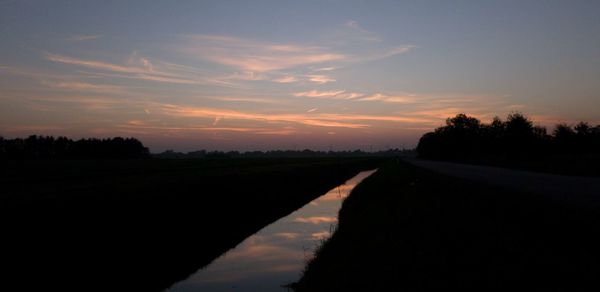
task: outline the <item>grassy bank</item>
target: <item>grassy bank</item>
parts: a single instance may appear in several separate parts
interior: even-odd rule
[[[339,226],[331,238],[318,250],[314,259],[308,263],[303,277],[294,286],[297,291],[394,291],[469,290],[514,290],[518,288],[539,291],[570,291],[585,287],[595,287],[600,270],[600,219],[597,210],[561,204],[535,195],[516,193],[443,176],[399,162],[387,164],[357,187],[344,203],[339,215]]]
[[[4,288],[13,291],[31,291],[41,287],[47,290],[105,291],[110,290],[143,291],[159,291],[188,276],[266,225],[302,206],[362,170],[376,167],[382,159],[347,158],[291,159],[272,159],[133,160],[43,161],[8,161],[1,166],[0,225],[3,232],[2,265],[9,271],[2,276]]]

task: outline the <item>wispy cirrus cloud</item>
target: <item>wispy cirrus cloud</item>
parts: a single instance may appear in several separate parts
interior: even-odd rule
[[[170,105],[162,105],[161,111],[165,114],[177,118],[198,118],[213,119],[220,116],[222,120],[241,120],[262,122],[270,124],[275,123],[289,123],[310,126],[331,127],[355,129],[368,128],[373,126],[372,122],[397,123],[420,124],[430,125],[438,121],[430,118],[407,114],[397,115],[374,115],[356,114],[320,113],[315,111],[298,113],[261,113],[216,108],[202,107],[197,107]]]
[[[193,84],[200,85],[207,84],[225,86],[234,86],[234,84],[225,81],[207,77],[192,71],[188,67],[171,63],[165,63],[159,62],[155,64],[148,59],[140,56],[136,51],[129,58],[126,65],[115,64],[101,61],[84,59],[61,55],[48,53],[44,54],[45,59],[49,61],[59,63],[96,70],[95,75],[117,78],[134,79],[148,81],[178,84]]]
[[[42,85],[43,84],[51,88],[63,91],[71,91],[100,93],[107,94],[109,93],[114,94],[129,95],[129,91],[123,87],[114,85],[107,84],[91,83],[87,82],[77,81],[63,80],[65,81],[42,81]]]
[[[93,34],[89,35],[74,35],[68,38],[68,40],[73,41],[86,41],[98,39],[103,37],[103,35],[101,34]]]
[[[262,80],[269,80],[273,82],[280,83],[306,83],[310,82],[318,84],[324,84],[337,81],[336,79],[330,76],[322,74],[309,74],[305,75],[286,75],[282,77],[268,78]]]
[[[322,84],[333,82],[334,82],[337,80],[333,78],[326,75],[307,75],[308,80],[315,83]]]
[[[195,35],[185,35],[186,46],[181,49],[185,53],[216,63],[244,71],[261,72],[268,72],[292,68],[302,65],[303,66],[328,62],[345,60],[350,57],[341,53],[332,52],[326,48],[315,46],[310,46],[291,44],[279,44],[267,42],[263,42],[230,36],[197,34]]]
[[[352,61],[359,62],[366,62],[375,61],[392,57],[401,54],[407,53],[417,48],[417,46],[411,45],[403,45],[387,49],[381,50],[377,52],[363,55],[355,57]]]
[[[377,93],[372,95],[363,97],[356,99],[359,101],[378,101],[386,103],[411,103],[415,102],[415,95],[392,95],[392,96],[380,93]]]
[[[138,51],[134,51],[129,57],[127,61],[128,64],[131,65],[143,68],[145,71],[150,72],[154,72],[154,66],[151,61],[147,58],[141,55],[140,55]]]
[[[245,71],[241,72],[235,72],[224,77],[219,78],[219,79],[224,80],[234,80],[253,81],[267,80],[271,79],[267,75],[260,73],[249,71]]]
[[[506,105],[496,96],[476,96],[449,94],[427,95],[410,93],[390,94],[386,94],[379,92],[368,94],[357,92],[351,92],[344,90],[328,90],[326,91],[314,90],[306,91],[292,93],[293,96],[300,97],[304,97],[339,100],[349,100],[359,102],[375,102],[386,103],[409,104],[413,105],[417,108],[425,106],[428,107],[432,106],[437,107],[446,107],[455,104],[467,105],[471,103],[477,103],[482,101],[482,99],[488,99],[486,103],[493,103],[494,107]],[[511,107],[516,108],[512,104]]]
[[[118,65],[105,62],[75,58],[56,54],[46,53],[44,55],[45,59],[54,62],[85,67],[107,71],[113,72],[124,73],[129,73],[144,74],[149,72],[146,69],[137,67],[127,66]]]
[[[113,113],[118,109],[130,109],[136,107],[132,102],[108,97],[101,95],[91,95],[75,94],[77,95],[51,96],[36,95],[32,97],[22,97],[21,102],[31,110],[36,111],[52,112],[79,111],[109,111]]]
[[[224,76],[189,66],[154,60],[141,55],[138,51],[134,51],[125,62],[121,64],[57,54],[45,53],[44,58],[49,61],[94,70],[96,75],[118,78],[177,84],[217,85],[229,87],[240,87],[235,81],[267,81],[279,83],[302,83],[309,82],[319,84],[335,82],[337,78],[322,73],[337,69],[338,65],[331,64],[370,61],[388,57],[409,51],[412,47],[406,46],[386,49],[374,54],[359,54],[330,47],[301,44],[267,42],[231,36],[196,34],[182,36],[183,42],[175,46],[178,50],[195,57],[231,68],[237,71]],[[372,34],[354,22],[348,22],[346,26],[356,32],[366,35]],[[99,35],[75,35],[69,39],[80,41],[97,39],[104,36]]]
[[[363,96],[365,95],[361,93],[351,92],[347,92],[340,94],[336,96],[339,99],[343,99],[352,100]]]
[[[277,78],[271,80],[274,82],[281,83],[292,83],[300,81],[301,80],[297,77],[292,75],[288,75],[286,76],[281,77]]]
[[[349,29],[349,31],[346,35],[346,38],[352,38],[365,41],[376,42],[381,42],[382,38],[379,35],[364,28],[356,21],[350,20],[345,23],[345,27]]]
[[[284,101],[266,98],[248,97],[237,97],[227,96],[223,96],[221,97],[210,97],[210,100],[211,99],[228,102],[243,102],[252,103],[271,104],[282,104],[286,103]]]
[[[312,70],[315,72],[320,72],[329,71],[333,71],[339,68],[335,67],[324,67],[322,68],[317,68]]]
[[[365,95],[361,93],[352,92],[348,92],[344,90],[321,91],[317,90],[311,90],[309,91],[299,92],[293,93],[294,96],[299,97],[324,98],[322,99],[347,99],[345,100],[354,99]]]
[[[365,28],[355,20],[349,20],[337,26],[327,29],[322,32],[322,37],[326,43],[342,46],[352,45],[369,45],[383,43],[383,37],[376,33]]]
[[[188,124],[182,124],[178,125],[175,123],[172,125],[166,125],[162,121],[159,125],[155,122],[148,122],[140,120],[130,120],[124,123],[115,126],[120,129],[125,129],[139,131],[154,131],[187,133],[190,132],[223,132],[244,133],[262,135],[285,136],[292,135],[298,133],[296,129],[289,127],[254,127],[246,125],[236,126],[216,126],[221,119],[218,116],[213,123],[208,125]]]
[[[58,82],[56,83],[47,83],[48,86],[56,88],[72,90],[93,90],[108,91],[121,89],[121,87],[112,85],[106,85],[96,84],[81,82]]]
[[[345,90],[324,91],[312,90],[310,91],[298,92],[293,94],[294,96],[299,97],[304,97],[323,98],[334,98],[339,95],[345,93]]]
[[[130,121],[125,124],[117,125],[118,128],[130,128],[134,129],[157,130],[180,131],[195,131],[218,132],[232,132],[253,133],[257,133],[261,131],[261,129],[252,128],[248,127],[225,127],[203,126],[188,126],[190,125],[182,126],[159,126],[147,124],[141,124],[134,120],[135,121]]]
[[[245,120],[272,123],[274,122],[302,124],[312,126],[331,127],[354,128],[365,128],[369,126],[364,123],[352,122],[348,120],[338,119],[334,117],[309,116],[305,114],[270,114],[247,112],[233,110],[201,107],[186,107],[171,105],[164,105],[163,112],[170,116],[177,117],[200,118],[208,118],[221,117],[222,119],[241,120]]]
[[[397,46],[389,48],[371,49],[377,53],[352,53],[346,49],[310,45],[290,44],[282,44],[222,35],[214,35],[196,34],[183,36],[184,44],[179,50],[189,55],[208,61],[243,71],[257,72],[264,73],[285,70],[300,67],[308,68],[322,64],[327,65],[315,71],[332,71],[337,67],[329,65],[334,63],[355,62],[361,62],[381,59],[408,52],[416,47],[409,45]],[[350,22],[346,25],[354,31],[359,31],[364,35],[360,38],[375,40],[380,38],[362,28],[355,22]]]
[[[19,76],[38,81],[43,85],[59,89],[74,90],[82,90],[86,89],[95,90],[106,89],[113,90],[118,89],[118,86],[91,83],[87,81],[80,81],[85,77],[80,74],[64,74],[37,68],[18,67],[4,66],[0,66],[0,74],[5,74]]]

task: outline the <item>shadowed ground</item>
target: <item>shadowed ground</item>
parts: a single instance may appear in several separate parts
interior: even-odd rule
[[[297,291],[373,291],[496,290],[570,291],[597,286],[597,277],[600,273],[600,213],[594,204],[570,204],[552,197],[491,186],[474,181],[446,176],[399,161],[387,164],[357,187],[344,203],[340,211],[338,229],[316,254],[316,258],[307,265],[304,277],[294,285]],[[578,188],[573,188],[572,196],[576,196]],[[457,175],[459,170],[447,169]]]
[[[1,286],[8,291],[56,290],[67,291],[159,291],[186,277],[264,226],[304,205],[362,170],[375,168],[381,159],[305,159],[130,160],[110,161],[105,160],[53,161],[7,161],[2,166],[1,180],[3,191],[0,197],[2,241],[1,262],[4,271]]]

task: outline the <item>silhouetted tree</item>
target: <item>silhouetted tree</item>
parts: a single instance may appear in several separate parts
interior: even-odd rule
[[[109,158],[114,159],[137,158],[144,158],[149,157],[149,150],[139,140],[132,138],[123,138],[119,137],[104,139],[82,139],[74,141],[65,137],[39,136],[33,135],[23,139],[0,139],[0,158],[7,159],[54,159],[69,158],[73,159],[90,158]]]
[[[521,113],[514,113],[509,115],[505,122],[496,116],[490,124],[483,124],[475,118],[460,114],[446,120],[446,125],[422,136],[416,149],[419,156],[423,158],[482,163],[524,165],[534,162],[546,165],[554,161],[562,161],[563,166],[574,161],[591,169],[592,162],[587,162],[583,160],[600,162],[600,125],[594,127],[582,121],[573,128],[565,124],[560,124],[553,130],[552,135],[548,135],[545,127],[535,126],[531,120]]]
[[[458,114],[456,117],[446,119],[446,126],[438,128],[432,133],[427,133],[421,138],[417,148],[418,153],[423,153],[431,158],[442,159],[468,159],[469,156],[473,155],[481,149],[483,142],[479,138],[482,132],[481,122],[474,117],[470,117],[464,114]]]
[[[574,145],[576,136],[575,131],[569,126],[565,124],[558,124],[553,132],[555,144],[555,147],[560,151],[571,152]]]
[[[399,149],[395,148],[382,151],[372,152],[366,152],[358,149],[350,151],[315,151],[307,149],[301,150],[284,150],[256,151],[241,152],[235,151],[226,152],[216,151],[211,151],[209,152],[205,150],[194,151],[186,153],[176,152],[169,150],[156,154],[152,156],[159,158],[173,159],[198,158],[297,158],[306,157],[310,158],[319,157],[384,157],[407,156],[414,156],[414,150]]]

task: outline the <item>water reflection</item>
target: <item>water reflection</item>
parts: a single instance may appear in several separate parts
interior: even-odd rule
[[[292,282],[298,279],[307,259],[312,256],[314,250],[322,240],[330,236],[331,226],[337,222],[337,214],[343,200],[358,183],[376,170],[361,172],[344,184],[333,189],[324,195],[291,214],[266,227],[248,238],[235,248],[221,257],[204,269],[196,273],[186,280],[173,286],[169,291],[283,291],[282,285]]]

